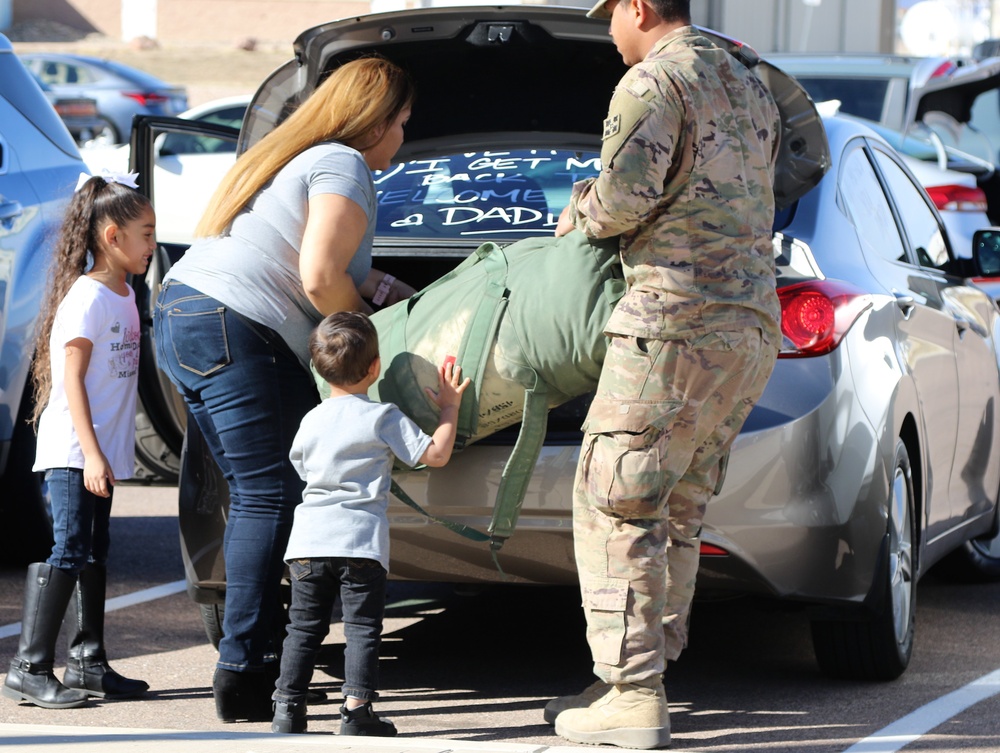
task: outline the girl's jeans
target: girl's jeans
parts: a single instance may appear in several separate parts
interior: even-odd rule
[[[292,587],[292,601],[281,663],[281,673],[273,696],[275,700],[300,701],[305,698],[321,645],[329,630],[332,609],[336,598],[340,594],[346,644],[343,695],[370,701],[377,699],[378,678],[378,657],[385,606],[387,573],[378,561],[359,558],[330,557],[294,560],[289,563]]]
[[[112,497],[103,498],[86,491],[81,468],[58,468],[45,471],[45,479],[52,510],[54,542],[53,550],[46,563],[74,576],[78,575],[87,564],[106,565],[110,541],[110,518]]]
[[[227,581],[222,641],[219,646],[218,667],[235,671],[261,671],[276,655],[272,639],[280,625],[280,579],[294,508],[300,501],[304,484],[289,461],[289,450],[303,416],[320,401],[313,378],[274,333],[252,325],[219,302],[186,285],[172,281],[163,285],[154,313],[154,333],[158,364],[177,386],[229,485],[230,505],[223,546]]]

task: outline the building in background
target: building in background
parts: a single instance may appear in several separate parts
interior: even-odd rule
[[[760,52],[906,52],[919,55],[967,55],[984,38],[1000,36],[1000,0],[693,0],[694,22],[744,40]],[[0,26],[35,20],[56,21],[84,32],[97,32],[126,41],[145,36],[165,44],[235,44],[250,37],[265,43],[287,43],[304,29],[334,19],[367,13],[440,5],[498,4],[493,0],[0,0]],[[581,7],[590,6],[588,0],[548,0],[548,4]],[[546,4],[540,0],[524,0],[533,4]]]

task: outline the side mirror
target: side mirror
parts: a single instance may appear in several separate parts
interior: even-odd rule
[[[973,238],[973,259],[979,274],[986,277],[1000,277],[1000,227],[993,227],[975,231]]]

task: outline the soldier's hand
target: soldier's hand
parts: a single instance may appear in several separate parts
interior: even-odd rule
[[[575,229],[575,227],[569,219],[569,208],[567,205],[560,214],[555,231],[555,236],[560,237]]]

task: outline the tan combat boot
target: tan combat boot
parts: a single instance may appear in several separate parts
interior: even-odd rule
[[[670,742],[670,731],[668,705],[661,679],[657,678],[648,682],[616,685],[610,691],[586,708],[570,708],[558,715],[555,724],[555,733],[572,742],[586,744],[608,744],[626,748],[649,749],[667,747]]]
[[[562,712],[569,709],[587,707],[607,693],[613,686],[601,680],[598,680],[578,694],[557,697],[546,704],[543,714],[545,722],[549,724],[554,724],[557,716]]]

